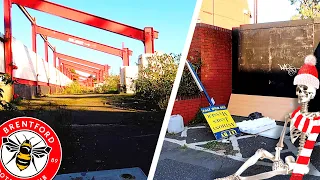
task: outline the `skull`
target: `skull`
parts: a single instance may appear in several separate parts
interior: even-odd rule
[[[302,103],[308,102],[315,97],[316,93],[316,89],[314,87],[310,87],[305,85],[297,85],[296,92],[297,97],[298,95],[298,102],[299,104]]]

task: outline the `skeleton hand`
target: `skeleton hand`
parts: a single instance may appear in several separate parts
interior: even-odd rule
[[[285,117],[285,121],[286,121],[290,122],[291,118],[291,112],[289,115],[288,113]]]
[[[274,162],[273,163],[272,169],[275,170],[288,170],[289,169],[287,165],[280,159],[281,160],[278,160]]]

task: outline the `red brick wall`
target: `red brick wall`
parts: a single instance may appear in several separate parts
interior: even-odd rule
[[[195,59],[200,56],[202,64],[200,72],[200,78],[210,97],[213,97],[217,105],[218,104],[222,104],[227,105],[232,91],[232,39],[231,30],[229,30],[214,26],[205,24],[198,23],[196,26],[192,41],[190,47],[188,55],[188,59],[192,62],[192,57]],[[188,100],[180,100],[176,101],[173,109],[172,114],[180,114],[184,119],[185,123],[187,123],[195,117],[196,113],[200,107],[206,107],[209,105],[207,99],[204,97],[201,98]]]
[[[198,98],[189,99],[183,100],[176,100],[174,104],[174,109],[173,107],[172,115],[179,114],[182,116],[185,124],[189,124],[187,123],[194,118],[196,114],[199,110],[199,108],[201,103],[201,99],[200,97]]]

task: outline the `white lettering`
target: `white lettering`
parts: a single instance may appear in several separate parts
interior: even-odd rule
[[[3,174],[2,172],[0,175],[0,178],[4,178],[5,176],[4,172]]]
[[[32,127],[34,122],[30,121],[29,124],[30,122],[30,129]]]
[[[22,127],[27,127],[27,121],[22,121]]]
[[[41,126],[39,129],[40,133],[44,133],[45,132],[45,128]]]
[[[47,131],[44,135],[47,139],[48,137],[50,134],[51,133]]]
[[[40,125],[37,123],[36,124],[34,128],[35,129]]]
[[[5,134],[8,134],[9,130],[5,127],[4,126],[3,130]]]
[[[16,124],[16,128],[20,128],[19,122],[17,120]]]
[[[53,143],[54,142],[54,138],[52,137],[51,137],[47,140],[51,143]]]
[[[9,124],[10,131],[11,130],[15,129],[14,128],[13,124]]]

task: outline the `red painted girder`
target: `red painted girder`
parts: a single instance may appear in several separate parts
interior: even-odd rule
[[[13,68],[12,63],[13,63],[12,44],[12,31],[11,12],[11,7],[12,5],[10,0],[5,0],[3,1],[4,15],[4,51],[5,69],[5,73],[9,74],[11,77],[13,74]]]
[[[63,54],[59,53],[56,53],[56,58],[57,56],[60,60],[64,60],[63,59],[71,61],[82,64],[83,65],[94,67],[100,69],[104,69],[105,66],[97,63],[92,62],[78,58]]]
[[[118,34],[142,41],[145,42],[145,37],[144,30],[124,24],[114,21],[97,16],[84,12],[64,6],[51,2],[43,0],[12,0],[12,3],[20,5],[37,10],[43,12],[57,16],[70,20],[81,23],[98,28]],[[158,38],[158,32],[154,31],[154,38]]]
[[[72,63],[68,63],[68,62],[66,63],[62,62],[63,66],[66,67],[74,69],[82,72],[89,73],[89,74],[92,73],[98,73],[99,70],[97,69],[88,69],[88,67],[86,66],[81,65]]]
[[[54,30],[46,28],[40,26],[36,26],[36,31],[39,35],[40,34],[53,38],[68,42],[74,44],[82,46],[88,48],[96,50],[110,54],[121,57],[123,56],[123,52],[124,50],[116,48],[99,43],[93,41],[87,40],[83,38],[74,36],[69,34],[64,33]],[[129,55],[132,55],[132,52],[133,51],[129,50]]]
[[[71,72],[71,75],[76,76],[83,77],[84,78],[88,78],[88,77],[80,74],[74,73]]]

